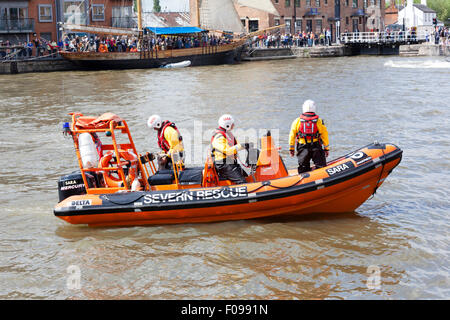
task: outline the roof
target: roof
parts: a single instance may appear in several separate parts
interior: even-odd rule
[[[413,4],[414,6],[415,7],[420,10],[426,13],[436,13],[435,11],[425,5],[421,4]]]
[[[197,27],[188,26],[186,27],[146,27],[147,30],[157,35],[166,35],[185,34],[189,34],[202,32],[206,30],[204,30]]]

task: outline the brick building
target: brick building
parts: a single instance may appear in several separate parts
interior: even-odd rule
[[[272,0],[273,3],[279,14],[279,16],[266,13],[252,8],[235,5],[242,22],[249,32],[263,29],[268,27],[285,24],[285,28],[282,32],[294,34],[301,31],[319,33],[326,29],[331,29],[333,40],[335,40],[336,33],[359,31],[384,30],[384,22],[385,0]]]
[[[59,22],[68,22],[78,24],[131,28],[136,26],[133,11],[133,0],[0,0],[0,40],[4,41],[9,40],[14,43],[30,41],[37,37],[48,40],[57,41],[61,38],[62,33],[59,29]]]
[[[385,11],[385,25],[387,26],[391,24],[396,24],[398,20],[398,8],[395,4],[393,0],[390,4],[390,5]]]

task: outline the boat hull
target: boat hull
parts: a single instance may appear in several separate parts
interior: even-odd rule
[[[332,213],[353,212],[372,195],[401,160],[402,151],[394,145],[370,145],[329,163],[327,167],[318,169],[305,174],[297,175],[261,182],[226,187],[122,193],[123,194],[72,196],[56,206],[54,215],[72,224],[87,224],[91,226],[117,226],[159,224],[198,223],[259,218],[272,216],[309,214],[316,213]]]
[[[123,69],[135,69],[158,68],[173,63],[179,63],[185,61],[190,61],[192,66],[216,65],[225,64],[232,64],[240,61],[240,47],[231,46],[227,48],[215,47],[211,49],[197,48],[170,50],[155,52],[147,52],[143,53],[137,52],[110,52],[106,53],[94,52],[60,52],[61,56],[68,60],[80,69],[100,70]]]

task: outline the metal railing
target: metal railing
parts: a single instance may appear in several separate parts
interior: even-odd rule
[[[422,42],[427,40],[427,34],[424,32],[400,31],[393,32],[362,32],[342,33],[339,38],[342,44],[380,44],[415,42]]]
[[[111,20],[111,25],[112,27],[121,28],[137,28],[137,22],[135,18],[131,17],[112,17]]]
[[[29,33],[34,32],[35,29],[34,24],[34,19],[32,18],[23,18],[21,19],[0,19],[0,33]]]

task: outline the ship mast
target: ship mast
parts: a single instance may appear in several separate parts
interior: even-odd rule
[[[142,11],[141,0],[136,0],[137,7],[138,23],[138,30],[141,31],[142,31]]]
[[[197,14],[196,12],[197,16],[197,27],[200,28],[201,28],[200,17],[200,0],[196,0],[196,8]]]

